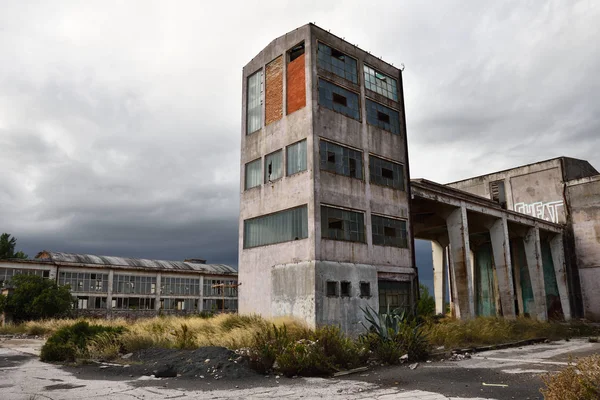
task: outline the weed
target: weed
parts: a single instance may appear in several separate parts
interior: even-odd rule
[[[175,341],[174,346],[179,349],[189,349],[194,347],[195,335],[190,329],[187,324],[181,324],[180,328],[174,330],[171,334],[175,337]]]
[[[576,365],[570,365],[558,374],[551,375],[549,374],[541,377],[547,387],[540,390],[546,400],[596,400],[600,398],[600,355],[596,354],[589,357],[583,358],[578,361]]]

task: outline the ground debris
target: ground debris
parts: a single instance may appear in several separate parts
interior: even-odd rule
[[[472,358],[471,357],[471,354],[468,352],[464,352],[466,353],[453,353],[451,356],[448,360],[451,361],[459,361]]]

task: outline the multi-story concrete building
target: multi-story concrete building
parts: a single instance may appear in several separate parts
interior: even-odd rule
[[[346,332],[357,332],[363,329],[360,323],[364,317],[361,308],[411,307],[415,296],[417,277],[414,261],[409,208],[409,174],[401,70],[312,24],[308,24],[274,40],[244,67],[243,72],[239,245],[240,313],[260,313],[267,317],[290,315],[303,319],[310,325],[340,324]]]
[[[60,285],[69,285],[74,301],[74,311],[76,315],[103,317],[131,317],[154,316],[160,312],[166,314],[192,314],[202,312],[233,312],[237,310],[237,271],[231,267],[220,264],[206,264],[204,260],[192,259],[181,262],[177,261],[152,260],[43,251],[32,260],[0,260],[0,289],[10,282],[10,278],[16,274],[36,275],[54,280]]]
[[[498,203],[505,209],[528,215],[563,226],[564,255],[566,260],[567,281],[571,295],[571,306],[575,315],[582,315],[588,319],[600,322],[600,173],[586,161],[565,157],[552,159],[451,183],[447,186],[490,199]],[[542,256],[551,261],[550,250],[541,247]]]

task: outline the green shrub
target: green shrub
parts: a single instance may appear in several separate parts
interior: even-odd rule
[[[285,325],[279,328],[275,325],[270,326],[266,326],[255,334],[254,340],[252,346],[248,349],[249,365],[260,373],[264,373],[272,369],[277,357],[292,341]]]
[[[337,369],[347,369],[354,368],[366,362],[369,356],[369,348],[361,343],[357,342],[346,336],[342,333],[339,327],[335,326],[325,326],[317,329],[312,336],[314,340],[318,343],[324,355],[328,358],[330,363]]]
[[[542,379],[546,385],[546,388],[540,390],[546,400],[596,400],[600,398],[600,355],[596,354],[579,360],[576,365],[570,365],[558,374],[542,376]]]
[[[50,336],[42,348],[41,361],[72,361],[76,356],[87,357],[87,347],[90,340],[103,333],[115,337],[125,332],[125,328],[119,326],[115,327],[98,325],[91,325],[86,321],[79,321],[72,325],[61,328]],[[64,354],[54,350],[63,346],[73,349]]]
[[[290,377],[295,376],[316,376],[327,375],[334,371],[335,369],[330,360],[324,353],[322,348],[319,343],[308,339],[302,339],[295,342],[289,343],[276,358],[278,370],[286,376]]]

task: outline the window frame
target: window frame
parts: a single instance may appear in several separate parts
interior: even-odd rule
[[[283,149],[278,149],[264,156],[263,171],[264,179],[263,177],[264,182],[262,183],[266,184],[275,182],[283,178],[284,174],[284,165],[285,163]],[[274,179],[267,179],[271,174],[268,175],[268,169],[267,164],[269,157],[276,154],[280,154],[280,175]]]
[[[363,181],[365,180],[364,167],[364,153],[363,151],[346,146],[327,140],[320,138],[319,141],[319,166],[320,170],[347,177]],[[334,162],[335,167],[335,171],[327,167],[331,163],[330,158],[331,154],[336,157],[338,153],[329,150],[328,146],[334,146],[331,150],[335,150],[335,146],[341,149],[341,159],[342,157],[341,173],[337,167],[339,165],[336,159]],[[360,160],[360,169],[356,164],[354,167],[354,171],[359,173],[360,177],[354,176],[352,174],[352,166],[351,160]],[[347,168],[349,173],[347,175],[343,171]],[[344,164],[345,160],[348,160],[348,165]],[[354,153],[357,153],[361,156],[357,157]],[[327,157],[323,159],[323,153]]]
[[[330,280],[326,281],[326,296],[328,297],[335,298],[340,297],[338,281],[333,281]],[[334,287],[333,295],[331,292],[330,294],[330,288]]]
[[[318,77],[317,84],[317,96],[318,94],[317,104],[321,107],[357,121],[362,123],[361,110],[361,95],[358,93],[321,77]],[[334,103],[339,104],[334,102],[333,97],[333,93],[346,98],[346,104],[348,104],[349,96],[345,94],[336,93],[331,89],[332,96],[331,101],[331,107],[328,106],[329,100],[323,98],[321,91],[327,90],[326,85],[329,85],[340,90],[344,93],[346,92],[354,96],[356,100],[356,110],[346,105],[347,106],[341,106],[350,111],[355,111],[356,115],[346,112],[342,109],[334,109]],[[322,81],[325,85],[320,85]],[[327,100],[327,103],[323,102]]]
[[[263,114],[263,104],[264,82],[264,72],[262,67],[253,73],[248,75],[246,79],[246,113],[245,117],[246,121],[246,135],[248,136],[257,132],[261,130],[263,126],[264,121]],[[258,117],[259,115],[258,127],[250,132],[250,126],[249,122],[250,118],[250,79],[258,74],[260,74],[259,87],[258,91],[259,95],[258,104],[255,108],[259,109]]]
[[[373,246],[393,247],[403,249],[409,249],[408,226],[408,220],[400,218],[393,217],[376,214],[371,214],[371,237]],[[377,226],[383,228],[383,234],[376,233],[375,225],[378,218],[384,222],[387,220],[396,222],[405,226],[395,227],[390,227],[384,224],[377,223]],[[399,246],[393,243],[388,243],[387,238],[392,236],[385,235],[385,228],[393,228],[396,234],[393,238],[399,241]],[[383,243],[375,243],[375,236],[383,236]]]
[[[402,135],[400,111],[369,98],[365,98],[365,107],[367,124],[375,127],[395,135],[401,136]],[[388,121],[383,121],[380,117],[380,115],[388,116]],[[376,114],[372,115],[373,109]]]
[[[308,167],[308,146],[307,139],[303,139],[287,146],[286,145],[285,152],[285,176],[289,177],[298,174],[302,172],[307,171]],[[289,149],[295,146],[300,146],[304,142],[305,150],[304,148],[305,155],[304,164],[304,168],[296,171],[292,173],[289,172]]]
[[[406,192],[406,186],[405,171],[404,164],[402,163],[383,158],[375,154],[369,153],[369,182],[370,184],[389,188]],[[400,173],[399,185],[398,187],[394,186],[394,178],[391,179],[392,183],[393,184],[389,185],[379,182],[375,178],[379,176],[376,171],[377,168],[382,168],[381,179],[390,179],[383,176],[384,163],[392,164],[391,165],[393,169],[394,165]],[[376,165],[376,161],[380,163],[380,165]],[[395,171],[392,169],[392,175]],[[384,169],[389,170],[389,167]]]
[[[358,297],[365,298],[371,298],[372,294],[370,282],[364,281],[360,281],[359,284],[359,290],[360,296]]]
[[[363,77],[365,89],[382,96],[390,100],[395,102],[399,102],[399,80],[382,72],[368,64],[364,62],[363,69]],[[391,97],[376,90],[374,90],[370,87],[367,87],[367,82],[371,86],[372,81],[376,89],[378,87],[377,82],[382,79],[376,75],[381,75],[387,79],[391,79],[395,84],[389,86],[394,86],[395,92],[389,91],[387,84],[385,90],[381,87],[381,92],[392,93],[394,96]],[[371,76],[376,80],[373,81],[367,77],[367,75]],[[373,74],[369,74],[368,70],[372,70]]]
[[[259,187],[263,184],[263,168],[262,157],[260,157],[256,159],[248,162],[244,165],[244,190],[249,190],[254,188]],[[249,187],[247,186],[248,180],[248,168],[252,163],[256,163],[259,165],[260,171],[259,177],[258,184]]]
[[[244,250],[249,249],[266,246],[289,242],[293,241],[306,239],[310,237],[310,233],[308,231],[308,204],[304,204],[298,206],[289,208],[266,214],[257,216],[252,218],[245,219],[243,222],[243,233],[242,244]],[[305,225],[301,227],[302,233],[307,235],[303,237],[297,237],[293,239],[288,239],[279,241],[256,245],[248,246],[247,241],[247,223],[258,219],[265,218],[281,213],[285,212],[289,212],[293,210],[302,209],[300,208],[305,208],[306,217],[300,222]]]
[[[360,83],[359,64],[358,59],[320,40],[318,39],[316,49],[317,67],[355,85],[359,85]],[[334,58],[341,61],[340,56],[342,56],[354,62],[354,71],[352,71],[352,63],[347,63],[344,59],[344,68],[341,68],[331,62],[326,62],[325,57]],[[319,57],[321,50],[322,52],[321,46],[325,46],[329,50],[329,54],[323,57]],[[338,70],[343,70],[343,76],[336,72]],[[352,77],[352,72],[354,72],[354,80],[348,78],[348,76]],[[334,55],[334,52],[338,53],[338,56]],[[349,66],[349,69],[345,68]]]
[[[367,244],[367,233],[365,219],[366,215],[365,211],[353,210],[321,203],[320,213],[321,211],[321,240],[332,240]],[[336,233],[335,237],[330,236],[330,227],[332,218],[342,223],[342,229],[333,229],[342,232],[343,238],[339,238]],[[344,213],[355,214],[363,218],[357,220],[356,222],[345,218]],[[324,209],[341,212],[341,216],[339,217],[332,215],[328,212],[324,212]],[[353,223],[357,223],[356,230],[352,230],[351,227]],[[358,235],[358,239],[354,240],[350,238],[354,234]]]
[[[350,281],[341,281],[340,284],[340,297],[352,297],[352,285]],[[347,290],[345,292],[344,288],[346,285]]]

